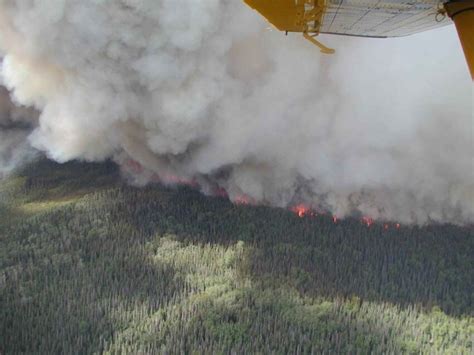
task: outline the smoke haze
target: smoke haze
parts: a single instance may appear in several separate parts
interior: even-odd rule
[[[15,105],[11,100],[8,92],[4,87],[0,86],[0,179],[10,173],[17,166],[34,158],[36,154],[34,149],[28,144],[27,139],[28,135],[30,134],[37,119],[38,114],[35,110]]]
[[[357,39],[323,35],[320,39],[337,50],[335,56],[325,56],[298,35],[283,36],[280,32],[267,30],[265,20],[238,0],[123,0],[119,1],[73,0],[0,0],[0,50],[3,54],[2,79],[18,104],[35,107],[41,113],[38,121],[33,115],[27,120],[34,131],[1,129],[0,157],[26,143],[60,162],[76,159],[95,161],[112,157],[138,185],[154,179],[191,182],[207,193],[226,192],[233,201],[244,196],[255,202],[284,207],[302,203],[338,216],[361,214],[379,219],[421,224],[433,222],[470,223],[474,222],[473,103],[472,85],[453,26],[405,38],[380,40]],[[22,157],[0,159],[0,173]]]

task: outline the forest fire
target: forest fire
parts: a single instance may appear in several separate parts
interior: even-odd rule
[[[124,165],[126,169],[131,171],[134,174],[138,174],[142,173],[144,169],[140,163],[132,159],[127,159]]]
[[[302,218],[308,214],[309,212],[310,214],[310,208],[307,206],[303,204],[299,204],[291,208],[291,212],[292,211],[298,215],[298,217]]]
[[[311,217],[317,216],[317,213],[305,204],[297,204],[289,209],[294,213],[300,218],[309,216],[313,216]],[[375,220],[371,217],[367,216],[363,216],[359,221],[369,228],[375,224]],[[400,223],[396,223],[392,224],[388,223],[384,223],[381,227],[387,232],[391,226],[397,228],[395,229],[400,229]],[[332,215],[332,221],[335,225],[339,222],[339,218],[335,215]],[[326,213],[320,212],[318,213],[323,215]]]
[[[154,174],[154,178],[156,176],[158,180],[159,181],[166,185],[183,185],[197,188],[199,186],[197,182],[193,179],[190,179],[183,177],[171,174],[159,174],[161,175]]]
[[[379,225],[381,226],[379,227],[383,228],[384,231],[387,231],[392,228],[399,229],[400,229],[401,225],[400,223],[384,223]],[[368,227],[370,227],[376,223],[376,221],[372,218],[368,216],[363,216],[360,221],[362,221],[360,222]]]
[[[226,190],[225,189],[221,187],[218,187],[213,190],[212,195],[217,197],[228,198],[228,194]]]
[[[371,217],[365,216],[363,217],[362,218],[362,222],[368,226],[366,227],[370,227],[374,222],[374,221]]]
[[[152,182],[157,183],[161,183],[165,185],[183,185],[197,188],[200,186],[195,179],[191,179],[184,177],[172,174],[166,173],[153,173],[148,179]],[[128,159],[123,163],[122,167],[127,173],[131,173],[133,175],[140,175],[146,172],[141,164],[137,161],[132,159]]]
[[[239,195],[237,196],[236,196],[233,202],[238,205],[247,205],[254,204],[254,201],[249,197],[245,195]]]
[[[153,173],[151,180],[152,182],[161,183],[167,185],[183,185],[198,189],[200,187],[198,183],[195,179],[191,179],[172,174],[163,174]],[[291,212],[295,213],[297,217],[301,218],[308,217],[314,217],[319,214],[323,215],[326,213],[319,211],[317,213],[308,205],[303,202],[288,208]],[[127,159],[123,165],[123,168],[132,173],[137,175],[142,174],[145,170],[140,163],[131,159]],[[234,204],[243,206],[250,205],[255,205],[258,203],[250,197],[244,194],[240,194],[231,199]],[[211,195],[216,197],[229,198],[229,195],[225,188],[217,186],[212,190]],[[376,223],[372,217],[367,216],[363,216],[360,220],[360,222],[369,228]],[[401,226],[400,223],[384,223],[380,225],[383,230],[388,231],[391,227],[399,230]],[[333,223],[336,224],[340,222],[338,216],[332,214],[331,218]]]
[[[194,179],[190,179],[171,174],[161,174],[153,173],[152,178],[151,176],[151,181],[155,183],[160,183],[166,185],[180,185],[189,186],[195,188],[199,187],[197,183]]]

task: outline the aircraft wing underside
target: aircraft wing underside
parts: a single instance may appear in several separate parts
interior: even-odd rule
[[[442,2],[434,0],[417,1],[399,0],[329,0],[320,29],[320,33],[329,33],[375,37],[395,37],[408,35],[449,24],[452,22],[447,16],[439,15],[438,12],[441,8]]]
[[[443,12],[444,0],[245,0],[246,3],[266,17],[269,22],[282,31],[316,33],[326,33],[370,37],[393,37],[404,36],[453,23]]]

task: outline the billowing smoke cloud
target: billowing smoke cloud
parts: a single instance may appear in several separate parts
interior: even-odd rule
[[[97,160],[112,157],[142,183],[158,178],[192,182],[208,193],[225,192],[234,200],[243,196],[260,203],[285,206],[302,202],[342,217],[349,214],[359,213],[381,219],[418,223],[438,222],[469,223],[474,221],[474,195],[473,134],[471,81],[453,28],[441,29],[409,38],[386,40],[368,40],[329,36],[320,38],[339,51],[333,56],[322,56],[312,45],[295,35],[286,37],[279,33],[266,30],[267,25],[259,16],[237,0],[119,0],[113,1],[73,0],[0,0],[0,47],[5,54],[2,72],[5,83],[19,103],[35,106],[41,113],[38,126],[29,137],[30,144],[58,161],[74,159]]]

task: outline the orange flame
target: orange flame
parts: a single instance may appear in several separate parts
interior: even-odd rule
[[[251,198],[245,195],[237,195],[234,200],[234,203],[238,205],[246,205],[253,204],[253,202]]]
[[[171,174],[160,174],[154,173],[151,178],[151,181],[166,184],[181,185],[185,185],[196,188],[200,186],[195,179],[191,179]],[[311,209],[308,205],[301,203],[290,208],[291,211],[301,218],[308,216],[317,216],[317,213]],[[141,174],[144,170],[143,166],[138,162],[132,159],[127,159],[122,167],[134,174]],[[257,202],[248,196],[241,194],[243,195],[238,195],[234,198],[233,202],[238,205],[253,205]],[[211,193],[215,196],[224,197],[229,197],[227,192],[223,187],[218,187]],[[363,216],[360,221],[368,227],[371,227],[374,223],[374,219],[368,216]],[[334,224],[338,223],[339,219],[335,214],[331,217]],[[391,224],[387,223],[383,225],[383,230],[388,230]],[[395,223],[394,225],[396,229],[400,229],[400,223]],[[324,212],[317,212],[324,215]]]
[[[298,215],[298,217],[302,218],[307,215],[309,214],[311,215],[315,215],[312,213],[311,212],[309,207],[303,204],[298,204],[298,205],[291,207],[290,210]]]
[[[365,217],[362,217],[362,222],[368,226],[366,227],[370,227],[374,222],[372,218],[367,216],[363,216]]]

